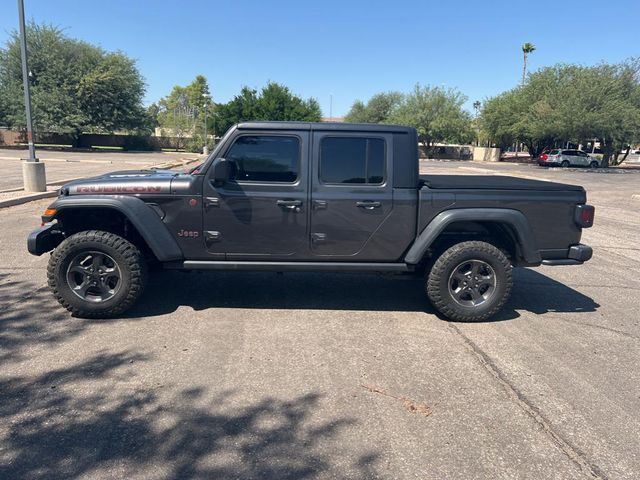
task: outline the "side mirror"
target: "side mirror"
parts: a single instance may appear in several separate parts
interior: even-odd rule
[[[220,186],[224,184],[231,178],[233,170],[233,162],[223,158],[218,158],[214,160],[212,167],[213,171],[212,178],[215,186]]]

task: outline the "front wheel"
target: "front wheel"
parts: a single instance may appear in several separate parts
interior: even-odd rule
[[[434,307],[447,318],[458,321],[475,322],[487,320],[498,312],[509,298],[513,284],[511,263],[503,252],[489,243],[478,241],[467,241],[452,246],[439,256],[428,273],[426,285],[427,294]]]
[[[591,161],[590,164],[590,168],[595,169],[597,169],[599,167],[599,163],[596,161]]]
[[[108,232],[92,230],[77,233],[64,240],[54,251],[50,258],[47,272],[49,285],[57,301],[75,316],[87,318],[109,318],[119,315],[131,306],[138,298],[142,292],[146,277],[146,265],[139,249],[129,241],[115,234]]]

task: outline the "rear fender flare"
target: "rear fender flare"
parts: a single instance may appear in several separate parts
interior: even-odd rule
[[[522,212],[512,209],[486,208],[470,208],[466,209],[454,209],[443,211],[432,220],[419,235],[405,256],[405,262],[409,264],[417,264],[422,260],[428,249],[449,224],[460,221],[470,221],[499,223],[508,225],[514,232],[523,257],[527,264],[540,264],[542,259],[536,245],[536,241],[529,223],[527,219]]]
[[[183,254],[175,239],[173,238],[157,213],[143,201],[139,197],[118,195],[112,196],[88,196],[71,196],[58,198],[50,207],[56,210],[56,216],[62,211],[83,208],[108,208],[116,210],[125,216],[137,230],[159,261],[164,262],[183,259]]]

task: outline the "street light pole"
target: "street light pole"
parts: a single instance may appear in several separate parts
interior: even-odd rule
[[[207,128],[207,104],[205,101],[204,108],[204,142],[203,153],[204,155],[208,155],[208,149]]]
[[[26,32],[23,0],[18,0],[18,5],[22,67],[25,110],[26,116],[27,138],[29,153],[29,158],[22,161],[24,189],[27,191],[40,192],[46,191],[46,180],[44,163],[40,163],[35,154],[35,148],[34,144],[30,94],[29,85],[29,74],[27,56]]]
[[[333,95],[334,94],[330,94],[330,115],[329,120],[332,121],[333,121],[332,111]]]

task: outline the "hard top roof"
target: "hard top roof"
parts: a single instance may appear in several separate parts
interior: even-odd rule
[[[245,122],[237,124],[237,128],[242,130],[247,129],[291,130],[337,131],[362,131],[383,132],[406,133],[413,131],[413,128],[399,125],[373,124],[362,124],[338,122],[307,122],[285,121],[254,121],[252,122]]]

